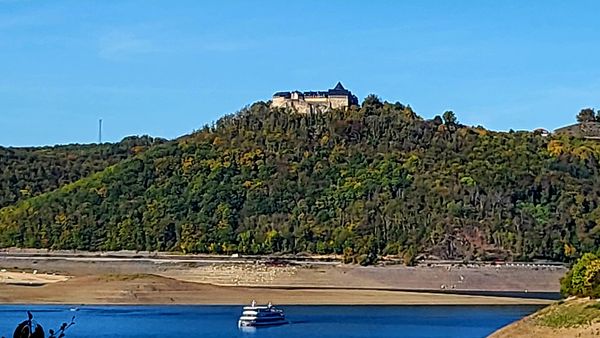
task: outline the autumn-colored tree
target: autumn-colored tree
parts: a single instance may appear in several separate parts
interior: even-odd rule
[[[561,280],[561,293],[565,296],[570,296],[589,297],[596,298],[600,297],[600,258],[594,254],[590,253],[586,253],[579,259]]]

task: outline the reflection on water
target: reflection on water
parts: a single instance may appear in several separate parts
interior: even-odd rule
[[[252,334],[256,333],[257,329],[256,327],[240,327],[239,330],[244,333]]]

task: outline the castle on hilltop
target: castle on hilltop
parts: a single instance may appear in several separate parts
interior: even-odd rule
[[[286,92],[278,92],[273,95],[271,107],[280,108],[289,108],[301,113],[322,112],[332,109],[344,109],[353,105],[358,105],[358,98],[348,90],[344,88],[339,81],[334,88],[326,91],[310,91],[302,92],[298,91]]]

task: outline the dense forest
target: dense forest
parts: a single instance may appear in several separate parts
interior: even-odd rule
[[[497,132],[460,125],[451,111],[430,120],[423,120],[407,106],[381,102],[376,96],[369,96],[360,107],[323,113],[303,114],[271,109],[268,104],[260,102],[187,136],[158,145],[96,173],[63,186],[50,192],[26,199],[0,210],[0,246],[96,250],[169,250],[185,252],[232,253],[336,253],[363,264],[371,263],[380,255],[400,255],[409,264],[420,254],[443,258],[529,260],[539,258],[570,260],[587,251],[595,251],[600,245],[600,142],[525,132]],[[0,167],[6,176],[9,171],[3,161]]]
[[[14,148],[0,147],[0,208],[13,204],[24,199],[54,190],[64,185],[88,176],[93,173],[100,171],[125,159],[140,153],[151,146],[165,141],[144,136],[145,137],[127,137],[118,143],[110,144],[72,145],[48,147]]]

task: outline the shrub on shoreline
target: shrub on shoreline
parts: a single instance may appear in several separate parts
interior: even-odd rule
[[[561,294],[566,297],[571,296],[583,297],[600,298],[600,258],[596,255],[592,253],[586,253],[579,259],[561,280]]]

